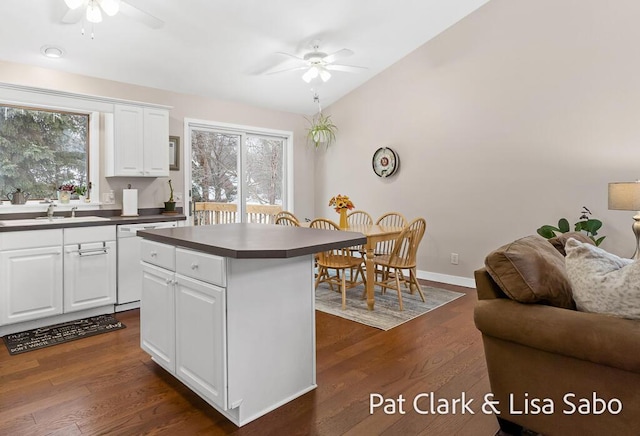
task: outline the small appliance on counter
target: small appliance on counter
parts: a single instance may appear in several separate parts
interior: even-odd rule
[[[131,189],[131,185],[129,184],[127,189],[123,189],[123,199],[122,216],[139,216],[138,211],[138,193],[137,189]]]

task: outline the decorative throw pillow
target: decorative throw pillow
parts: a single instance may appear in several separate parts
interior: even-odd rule
[[[574,239],[569,239],[565,246],[567,254],[565,258],[567,273],[572,285],[574,298],[578,310],[582,311],[606,314],[625,318],[640,319],[640,262],[622,258],[610,253],[593,245],[582,243]]]
[[[532,235],[517,240],[501,247],[489,254],[484,261],[487,271],[505,294],[512,299],[522,303],[540,303],[563,308],[575,309],[572,297],[571,285],[566,274],[563,256],[545,239],[537,235]]]
[[[574,231],[561,234],[547,240],[564,256],[566,256],[565,247],[566,242],[569,238],[573,238],[580,242],[586,243],[590,244],[595,245],[593,241],[587,236],[583,233]]]

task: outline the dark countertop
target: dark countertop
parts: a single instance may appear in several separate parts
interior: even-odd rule
[[[144,231],[138,231],[137,235],[149,240],[191,249],[220,256],[240,259],[257,258],[287,258],[311,254],[336,248],[342,248],[366,243],[366,238],[362,233],[352,232],[315,229],[265,224],[236,223],[205,226],[194,226]]]
[[[100,226],[159,222],[168,221],[181,221],[186,219],[186,216],[182,214],[163,214],[159,213],[147,214],[142,214],[139,216],[126,216],[110,215],[104,211],[97,210],[93,211],[85,211],[77,213],[77,217],[88,216],[101,216],[109,218],[109,220],[99,221],[88,221],[70,222],[66,220],[63,222],[57,222],[54,220],[50,222],[27,225],[0,226],[0,232],[7,232],[31,230],[39,230],[63,228]],[[0,215],[0,221],[4,220]]]

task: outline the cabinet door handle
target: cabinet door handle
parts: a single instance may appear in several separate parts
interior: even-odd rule
[[[198,269],[198,264],[196,263],[192,263],[191,265],[191,269],[194,270]]]
[[[150,251],[150,256],[153,257],[157,257],[157,252],[153,251],[151,253]]]
[[[171,283],[173,282],[171,278],[167,278],[165,281],[167,285],[173,284]]]

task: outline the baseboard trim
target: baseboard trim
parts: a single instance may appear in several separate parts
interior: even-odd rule
[[[433,281],[465,287],[470,288],[475,288],[475,280],[472,278],[463,277],[444,274],[426,271],[417,270],[417,277],[421,279]]]

